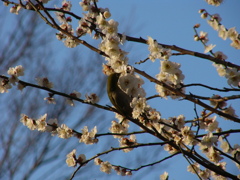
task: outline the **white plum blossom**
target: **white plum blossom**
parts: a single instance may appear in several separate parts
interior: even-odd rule
[[[12,13],[18,15],[20,10],[23,8],[19,5],[15,6],[12,6],[10,9],[10,13]]]
[[[121,123],[121,124],[115,121],[112,121],[112,124],[110,128],[109,127],[110,132],[115,133],[120,133],[118,134],[127,133],[128,131],[128,125],[129,127],[128,123],[126,127],[126,123]],[[119,135],[115,135],[112,137],[116,138],[120,138],[123,136]]]
[[[240,40],[238,39],[234,39],[230,45],[236,49],[240,49]]]
[[[16,84],[14,83],[19,81],[18,77],[21,76],[25,75],[24,74],[24,69],[21,65],[17,65],[19,66],[9,68],[8,72],[7,73],[12,76],[9,78],[9,82],[13,84],[14,85]]]
[[[233,146],[233,149],[231,153],[233,157],[235,157],[239,162],[240,160],[240,145],[236,144]],[[238,167],[239,168],[240,168],[239,164]]]
[[[216,69],[220,77],[221,76],[225,76],[226,77],[227,76],[227,72],[225,67],[222,65],[213,63],[213,65]]]
[[[208,169],[204,169],[206,170],[200,170],[199,175],[203,180],[205,180],[210,179],[211,171]]]
[[[212,117],[214,118],[210,118],[210,119],[206,124],[206,125],[205,129],[210,132],[216,131],[218,128],[218,124],[219,124],[217,120],[216,121],[217,116]]]
[[[64,14],[65,13],[59,12],[55,12],[57,18],[60,23],[67,23],[66,18]]]
[[[176,124],[179,130],[180,129],[184,127],[185,121],[185,116],[183,115],[179,115],[174,122],[175,126]]]
[[[81,6],[83,11],[87,11],[91,9],[91,8],[90,4],[86,1],[82,2],[79,2],[80,7]]]
[[[76,154],[76,149],[73,149],[68,155],[67,153],[66,164],[70,167],[74,167],[78,164],[82,164],[81,165],[86,161],[86,156],[84,154],[80,154],[77,159]]]
[[[240,41],[239,34],[236,30],[235,27],[230,28],[227,30],[224,25],[219,22],[221,22],[221,18],[218,13],[213,15],[209,17],[211,17],[210,20],[207,21],[210,26],[215,30],[218,31],[218,35],[224,40],[226,40],[228,37],[232,42],[230,45],[236,49],[240,49]],[[207,39],[206,38],[207,34],[205,33],[201,33],[200,31],[200,37],[197,39],[195,40],[203,40],[201,41],[205,43],[209,40]],[[210,45],[205,47],[205,53],[210,51],[215,46],[211,45]],[[202,13],[201,18],[202,16],[206,17],[203,15],[208,13],[206,13]],[[211,0],[214,1],[216,0]],[[204,40],[206,39],[207,41]]]
[[[133,150],[133,147],[132,149],[131,146],[137,145],[138,144],[136,138],[136,136],[134,135],[130,135],[130,138],[122,138],[119,140],[120,144],[120,147],[130,147],[122,150],[125,152],[129,152]]]
[[[21,76],[25,75],[24,74],[24,68],[20,65],[17,66],[13,68],[12,67],[10,68],[9,69],[7,73],[10,75],[18,77]]]
[[[71,1],[69,1],[63,0],[62,3],[62,9],[66,11],[70,11],[72,6]]]
[[[212,145],[209,149],[208,147],[208,153],[207,151],[206,155],[210,161],[217,163],[221,160],[224,159],[220,156],[220,152],[216,151],[213,147]]]
[[[204,49],[204,53],[208,53],[208,52],[212,51],[212,50],[216,45],[211,44],[209,45],[204,46],[205,50]]]
[[[111,37],[112,35],[115,36],[118,30],[118,22],[117,22],[112,19],[111,18],[108,22],[107,20],[107,26],[104,26],[106,27],[102,29],[102,33],[104,33],[108,38],[108,36]]]
[[[191,145],[193,144],[195,145],[196,143],[194,139],[194,137],[195,137],[193,132],[190,128],[189,126],[184,126],[181,130],[181,134],[183,137],[182,141],[187,145]]]
[[[27,126],[30,130],[35,130],[36,128],[36,124],[34,120],[30,118],[26,115],[25,114],[21,114],[21,118],[20,121],[21,123],[22,121],[23,125]]]
[[[238,117],[235,112],[235,110],[230,104],[230,106],[224,109],[223,112],[230,115],[234,117]],[[226,119],[228,118],[223,117]]]
[[[80,98],[81,94],[81,93],[74,90],[71,94],[70,92],[70,96],[74,97],[75,98]],[[74,103],[73,99],[69,98],[66,99],[67,104],[71,105],[69,106],[74,106]]]
[[[218,137],[213,135],[210,131],[207,135],[203,136],[201,143],[201,146],[204,146],[210,148],[211,147],[218,142]]]
[[[109,10],[105,10],[107,11],[104,11],[103,15],[105,19],[106,18],[107,19],[111,17],[111,12],[110,14]]]
[[[121,43],[122,42],[119,36],[117,35],[111,35],[113,36],[108,36],[104,38],[99,46],[99,49],[108,55],[110,57],[106,57],[107,63],[108,66],[112,66],[110,67],[115,71],[113,72],[120,73],[125,72],[127,68],[128,60],[127,56],[127,52],[123,51],[119,46]]]
[[[73,48],[79,45],[79,42],[74,39],[70,38],[72,37],[67,36],[65,40],[63,41],[65,46],[69,48]]]
[[[96,24],[99,29],[99,31],[105,35],[103,36],[102,37],[102,41],[99,46],[99,49],[109,56],[104,58],[108,61],[107,64],[109,66],[114,70],[114,72],[120,73],[125,71],[128,63],[127,52],[123,51],[119,46],[123,42],[121,38],[118,35],[118,22],[111,19],[107,21],[106,18],[110,17],[110,13],[108,9],[102,9],[102,13],[99,14],[95,16],[96,20]]]
[[[199,37],[200,39],[203,43],[207,43],[209,41],[208,37],[208,33],[206,32],[200,31]]]
[[[181,67],[179,63],[171,62],[172,61],[167,61],[163,60],[165,61],[161,61],[161,69],[160,73],[156,75],[156,77],[158,80],[163,82],[170,86],[174,87],[179,88],[183,82],[184,78],[185,78],[180,69],[180,67]],[[160,96],[164,98],[167,98],[167,96],[172,96],[170,97],[174,99],[179,97],[167,89],[160,85],[156,85],[156,89]],[[184,92],[184,88],[181,88],[182,92]]]
[[[57,131],[56,130],[58,126],[58,121],[55,117],[55,119],[49,119],[47,123],[46,131],[49,132],[51,132],[52,136],[57,135]]]
[[[144,97],[147,95],[142,87],[142,86],[144,83],[144,81],[139,76],[135,74],[125,73],[120,76],[118,83],[119,87],[127,94],[131,97]]]
[[[65,139],[67,139],[73,136],[73,130],[68,127],[67,125],[63,124],[61,126],[56,129],[56,130],[58,137]]]
[[[218,30],[219,34],[219,38],[220,37],[224,40],[226,40],[228,36],[228,33],[225,27],[223,26],[225,25],[220,25]]]
[[[44,100],[49,104],[56,104],[55,98],[54,98],[50,96],[49,97],[45,97]]]
[[[10,90],[12,87],[12,86],[9,80],[7,79],[0,78],[0,93],[7,93],[9,88]]]
[[[91,132],[88,131],[88,127],[87,126],[84,126],[83,130],[82,128],[82,134],[80,139],[79,142],[82,142],[86,144],[93,144],[98,142],[98,139],[95,138],[95,136],[97,132],[97,127],[95,126],[91,131]]]
[[[224,1],[222,0],[204,0],[209,4],[214,6],[218,6]]]
[[[47,114],[45,114],[38,119],[36,121],[37,130],[40,131],[44,132],[45,130],[46,132],[47,123],[46,122]]]
[[[146,106],[148,107],[145,107],[145,109],[147,113],[148,114],[146,114],[148,119],[154,122],[158,122],[161,118],[161,113],[157,111],[157,110],[150,107],[151,106]]]
[[[98,25],[100,29],[105,29],[107,27],[108,23],[108,22],[102,14],[100,14],[100,15],[96,17],[96,24]]]
[[[206,19],[208,17],[208,13],[202,13],[201,16],[202,19]]]
[[[77,160],[79,164],[83,164],[86,160],[86,156],[83,154],[81,154],[79,155]]]
[[[20,122],[21,122],[31,130],[35,130],[42,131],[42,132],[46,131],[47,124],[46,122],[47,114],[45,114],[38,119],[36,120],[28,117],[27,115],[23,114],[21,116]]]
[[[182,66],[178,63],[169,61],[161,61],[161,68],[160,70],[164,72],[167,72],[171,74],[175,74],[179,73],[179,68]]]
[[[228,38],[230,38],[232,41],[238,38],[238,32],[237,32],[235,27],[231,27],[233,28],[228,29],[228,34],[227,32]]]
[[[236,68],[228,67],[223,66],[225,65],[217,64],[213,63],[213,66],[216,68],[219,75],[224,77],[227,78],[227,81],[230,86],[233,86],[238,87],[240,82],[240,70],[239,72]]]
[[[219,27],[219,24],[217,20],[216,19],[212,19],[207,21],[210,26],[215,30],[218,31]]]
[[[131,103],[130,102],[130,106],[134,109],[133,110],[132,114],[133,118],[137,119],[140,115],[144,113],[145,108],[147,107],[146,98],[138,98],[134,97]]]
[[[187,166],[187,171],[192,173],[195,174],[199,172],[200,170],[200,165],[199,164],[195,162],[194,164],[191,164]]]
[[[103,161],[99,158],[95,158],[94,161],[95,166],[96,165],[100,165]]]
[[[228,58],[223,52],[219,51],[215,52],[214,55],[215,57],[224,61],[225,60]]]
[[[85,95],[86,99],[85,100],[86,102],[94,104],[99,102],[99,98],[95,93],[91,93],[90,95],[87,94]]]
[[[75,167],[77,163],[76,158],[76,149],[73,149],[68,155],[67,153],[66,164],[70,167]]]
[[[46,87],[47,88],[51,88],[49,89],[53,88],[53,83],[49,81],[47,77],[43,77],[45,78],[36,78],[36,80],[39,86]]]
[[[222,151],[226,153],[231,153],[232,151],[230,147],[228,142],[223,140],[223,139],[220,135],[219,140],[221,143],[220,148],[221,146]]]
[[[169,152],[167,153],[174,154],[178,152],[179,151],[170,145],[168,144],[167,143],[164,147],[164,150],[167,151]]]
[[[159,45],[157,41],[150,37],[148,37],[147,44],[149,45],[148,50],[150,51],[149,58],[153,63],[156,59],[166,60],[170,59],[169,58],[172,54],[170,49],[163,48],[161,45]]]
[[[107,161],[103,162],[100,164],[100,169],[101,171],[106,173],[109,174],[110,174],[112,169],[112,165]]]
[[[169,177],[167,172],[166,171],[161,175],[160,176],[160,180],[168,180],[168,176]]]

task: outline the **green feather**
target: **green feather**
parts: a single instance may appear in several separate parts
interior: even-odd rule
[[[114,73],[110,75],[109,74],[107,85],[107,90],[108,96],[111,102],[117,110],[120,113],[124,116],[128,117],[132,117],[132,110],[133,110],[130,105],[131,101],[132,103],[132,98],[123,91],[122,91],[118,85],[118,80],[121,74],[119,73]]]

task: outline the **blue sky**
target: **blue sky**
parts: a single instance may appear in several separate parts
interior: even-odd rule
[[[240,13],[239,9],[240,5],[240,0],[225,1],[220,7],[209,6],[204,0],[181,0],[150,0],[146,1],[132,0],[99,0],[98,6],[104,8],[109,8],[113,19],[119,22],[119,32],[135,37],[141,37],[146,39],[150,36],[162,44],[175,45],[194,51],[201,52],[205,51],[202,44],[193,40],[194,33],[193,26],[198,23],[202,24],[198,31],[205,31],[209,33],[209,44],[216,44],[214,51],[223,51],[228,57],[228,61],[239,64],[240,51],[229,46],[230,40],[225,41],[218,37],[217,32],[210,27],[205,20],[201,18],[198,9],[205,9],[211,14],[219,13],[226,28],[236,27],[237,31],[240,32]],[[171,57],[171,60],[182,64],[181,69],[185,75],[185,83],[201,83],[220,88],[225,87],[229,87],[226,81],[223,77],[219,77],[211,62],[206,60],[185,55],[187,56],[183,56]],[[134,172],[132,177],[126,177],[118,176],[114,171],[112,176],[108,176],[101,172],[98,173],[98,168],[91,163],[86,166],[93,166],[93,179],[159,179],[159,175],[165,171],[169,172],[170,179],[197,179],[197,177],[187,172],[186,167],[188,164],[182,156],[179,156],[154,167],[143,168],[143,172]],[[162,158],[167,154],[161,147],[158,151],[150,148],[137,149],[132,152],[125,154],[117,151],[114,159],[108,159],[109,155],[103,156],[103,160],[108,160],[113,163],[121,165],[130,164],[134,168],[149,163],[148,157],[153,157]],[[183,113],[189,119],[194,118],[193,104],[184,101],[157,99],[149,101],[149,104],[160,111],[163,118],[167,118],[171,116],[177,116]],[[129,64],[132,65],[137,61],[145,59],[149,53],[146,45],[139,44],[127,41],[124,47],[125,51],[129,52]],[[145,71],[154,77],[159,71],[159,66],[160,62],[156,61],[155,63],[149,62],[142,65],[135,65],[137,68]],[[78,146],[79,153],[85,153],[88,158],[99,152],[106,147],[97,148],[99,144],[88,147]],[[216,93],[202,88],[192,88],[186,91],[191,92],[199,95],[210,96]],[[137,163],[129,162],[135,153],[141,153],[141,156],[146,156],[146,161]],[[54,38],[53,43],[57,49],[61,49],[65,53],[70,53],[73,51],[67,48],[59,41]],[[145,89],[148,96],[155,94],[154,85],[145,80]],[[236,124],[221,119],[225,129],[230,128]],[[82,46],[76,47],[87,56],[93,53]],[[239,101],[234,101],[231,103],[237,111],[240,116]],[[72,10],[81,16],[81,9],[76,1],[75,3],[76,7]],[[109,99],[105,98],[99,102],[104,105],[110,104]],[[138,142],[144,142],[149,137],[140,137]],[[108,113],[110,119],[113,117],[113,113]],[[203,109],[197,106],[198,113]],[[223,95],[231,95],[231,93],[226,94],[220,93]],[[91,40],[87,36],[85,40]],[[236,138],[231,141],[237,142]],[[232,171],[236,171],[235,166]],[[72,171],[68,167],[68,171]],[[105,59],[102,59],[103,64]],[[79,173],[84,170],[83,168]]]

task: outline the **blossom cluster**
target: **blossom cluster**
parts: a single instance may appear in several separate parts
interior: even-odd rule
[[[0,92],[3,93],[8,92],[8,89],[11,89],[12,85],[16,85],[17,81],[18,83],[19,81],[18,77],[24,75],[24,68],[20,65],[19,65],[15,67],[10,67],[8,71],[6,72],[11,76],[8,79],[0,78]],[[21,90],[25,87],[19,83],[18,86],[19,89]]]
[[[204,0],[209,4],[214,6],[218,6],[224,1],[222,0]]]
[[[103,38],[99,46],[99,49],[106,54],[107,65],[111,67],[115,72],[124,72],[128,63],[128,59],[126,56],[127,53],[120,48],[119,45],[123,43],[125,38],[123,35],[121,36],[118,35],[118,22],[117,22],[112,19],[108,20],[111,16],[111,14],[108,9],[109,8],[100,8],[95,6],[94,1],[83,1],[79,3],[83,11],[87,11],[86,12],[79,22],[79,24],[76,31],[77,36],[79,37],[86,34],[92,34],[93,30],[95,32],[94,39],[98,39],[99,37]]]
[[[147,44],[149,45],[148,48],[150,52],[149,57],[150,60],[154,62],[157,59],[164,60],[168,60],[172,53],[171,54],[171,49],[167,49],[163,47],[159,44],[158,43],[155,39],[154,41],[153,38],[149,37],[148,36]]]
[[[39,78],[41,77],[37,78],[36,79],[36,80],[39,86],[45,87],[50,89],[54,87],[52,81],[51,83],[47,77]]]
[[[222,19],[221,18],[219,14],[215,14],[211,15],[206,12],[206,10],[202,9],[198,12],[201,13],[201,17],[205,19],[205,18],[210,17],[209,21],[208,19],[207,21],[210,26],[215,30],[218,31],[218,35],[224,40],[226,40],[228,38],[233,42],[230,45],[236,49],[240,49],[240,40],[239,33],[237,32],[235,27],[233,27],[229,29],[227,29],[224,25],[220,23]]]
[[[16,6],[12,6],[10,9],[10,13],[12,13],[18,15],[20,11],[22,8],[20,5],[14,5]],[[5,5],[7,6],[6,2]]]
[[[56,16],[58,20],[61,24],[58,26],[62,29],[56,34],[57,39],[63,41],[65,46],[69,48],[73,48],[79,45],[79,41],[76,40],[78,39],[73,38],[74,32],[74,30],[71,24],[72,19],[71,19],[70,15],[69,17],[66,17],[66,14],[60,11],[61,12],[55,12]],[[64,0],[62,1],[62,5],[60,8],[58,7],[55,8],[58,9],[66,11],[70,11],[72,6],[71,2],[69,1]]]
[[[179,63],[168,61],[170,60],[162,60],[161,63],[160,73],[156,75],[156,77],[159,81],[163,82],[168,85],[175,88],[180,88],[182,83],[183,83],[184,77],[184,76],[181,70],[180,69],[181,65]],[[169,96],[174,99],[179,97],[174,93],[164,87],[160,85],[156,85],[156,89],[160,96],[164,98],[166,98]],[[182,92],[184,92],[184,88],[181,88]]]
[[[148,107],[145,96],[147,95],[142,87],[142,84],[144,84],[144,81],[137,75],[133,73],[125,73],[121,75],[118,82],[118,85],[121,89],[123,91],[130,97],[132,97],[132,101],[129,105],[133,108],[132,117],[136,119],[145,111],[146,107]]]
[[[84,127],[82,130],[82,134],[80,139],[79,142],[82,142],[86,144],[93,144],[98,142],[98,139],[95,138],[95,136],[97,132],[97,127],[95,126],[89,133],[88,128],[89,127],[85,126]]]
[[[206,156],[209,160],[217,165],[223,158],[221,154],[215,147],[218,147],[218,143],[222,137],[220,136],[213,135],[213,132],[221,132],[221,130],[218,126],[218,123],[215,115],[213,118],[209,117],[208,118],[198,119],[199,127],[209,132],[200,138],[196,136],[196,131],[193,130],[193,127],[190,127],[185,124],[185,116],[181,115],[173,118],[165,119],[161,119],[156,123],[152,123],[156,130],[164,137],[169,140],[173,140],[180,147],[187,150],[189,146],[199,146],[199,148]],[[231,150],[229,144],[225,141],[221,141],[223,142],[221,147],[225,153],[230,153],[234,158],[234,154],[236,157],[236,151]],[[179,150],[176,149],[169,144],[166,144],[163,148],[171,154],[176,154]],[[236,150],[240,147],[236,145]]]
[[[100,165],[100,169],[101,171],[106,173],[109,174],[111,173],[112,169],[116,171],[118,175],[127,176],[133,175],[132,174],[132,172],[124,168],[110,164],[111,163],[107,161],[103,161],[99,158],[96,158],[94,159],[95,165]]]
[[[169,177],[167,172],[165,172],[161,175],[160,176],[160,180],[168,180]]]
[[[236,68],[226,67],[224,65],[213,63],[213,65],[216,69],[219,75],[220,76],[225,77],[227,79],[227,83],[231,86],[240,87],[240,70],[239,72]]]
[[[201,169],[199,164],[197,163],[192,163],[194,164],[190,164],[187,168],[187,171],[192,173],[194,174],[198,174],[199,177],[204,180],[207,180],[211,178],[215,180],[225,180],[229,179],[225,177],[215,173],[216,172],[214,172],[210,170],[205,168],[206,169]],[[223,169],[224,170],[226,170],[226,162],[220,162],[222,163],[217,163],[217,166]],[[240,175],[236,176],[239,178],[240,178]]]
[[[12,13],[18,15],[21,9],[23,9],[22,4],[17,5],[16,3],[15,5],[10,8],[10,13]],[[28,1],[30,0],[25,0],[23,1],[27,1],[26,7],[27,9],[31,9],[32,8],[31,5],[28,4]],[[42,2],[44,4],[49,2],[51,0],[39,0],[39,2]],[[8,1],[4,1],[4,5],[7,6],[9,5],[9,2]]]
[[[199,35],[195,35],[194,38],[195,41],[201,41],[204,45],[204,49],[205,47],[204,53],[207,53],[211,51],[216,45],[211,44],[207,45],[208,40],[209,41],[208,37],[208,33],[206,32],[200,31]],[[196,26],[194,27],[200,27],[198,26],[200,25]]]
[[[74,167],[78,164],[83,165],[86,160],[86,156],[84,154],[80,154],[77,158],[76,153],[76,149],[74,149],[68,154],[67,155],[66,162],[69,167]]]
[[[129,124],[129,120],[123,118],[121,115],[117,114],[116,113],[116,118],[119,119],[120,122],[112,121],[112,124],[110,128],[109,129],[111,133],[116,133],[120,135],[113,135],[114,138],[118,138],[119,139],[120,147],[128,147],[130,148],[124,148],[123,150],[124,152],[128,152],[134,149],[130,146],[137,145],[136,135],[132,135],[131,134],[129,138],[123,136],[125,136],[124,134],[128,132]]]
[[[234,117],[238,117],[235,113],[235,109],[232,109],[234,108],[230,105],[228,106],[227,102],[223,101],[214,101],[222,98],[220,95],[213,95],[212,98],[212,100],[210,100],[210,104],[216,107],[217,107],[223,111],[221,112],[223,112],[230,115]],[[223,117],[226,119],[228,118]]]
[[[23,125],[27,126],[29,129],[34,130],[42,131],[46,131],[47,122],[46,124],[46,122],[47,114],[45,114],[39,118],[35,120],[36,119],[29,118],[27,115],[23,114],[22,113],[20,121],[24,124]]]
[[[22,113],[20,121],[31,130],[36,130],[44,132],[47,131],[52,133],[52,135],[56,135],[60,138],[68,139],[69,138],[73,136],[73,130],[68,127],[64,124],[63,124],[60,126],[59,127],[56,119],[50,119],[48,123],[46,122],[47,114],[44,115],[37,119],[33,119],[28,117],[27,115],[23,114]]]
[[[99,101],[99,97],[94,93],[89,94],[91,95],[86,94],[85,97],[86,97],[85,101],[89,103],[95,104],[96,103]]]
[[[136,138],[136,136],[134,135],[130,135],[130,137],[128,138],[122,138],[119,140],[120,144],[120,147],[129,147],[131,148],[124,148],[123,151],[125,152],[129,152],[133,150],[133,148],[130,147],[136,145],[138,144]]]
[[[74,90],[71,94],[70,92],[70,96],[74,97],[75,98],[80,98],[81,97],[81,93]],[[69,106],[74,106],[74,103],[73,99],[69,98],[66,99],[67,104],[71,105]]]
[[[218,143],[221,142],[221,147],[222,151],[230,155],[234,158],[240,159],[239,150],[240,146],[236,144],[232,148],[229,144],[229,142],[224,140],[224,136],[219,136],[213,135],[213,132],[221,132],[222,130],[218,126],[218,122],[215,115],[214,117],[200,118],[198,120],[198,124],[199,128],[209,132],[200,138],[196,136],[196,131],[193,130],[193,127],[190,128],[189,126],[185,125],[185,117],[182,115],[173,118],[165,119],[161,119],[156,123],[152,123],[156,130],[164,137],[169,140],[173,140],[180,147],[187,150],[189,146],[199,146],[199,148],[206,156],[209,160],[214,163],[218,166],[225,170],[226,163],[221,161],[223,158],[222,153],[215,147],[218,147]],[[199,164],[195,163],[188,167],[188,171],[193,173],[197,173],[201,178],[206,179],[213,177],[214,179],[225,178],[207,169],[201,171]],[[179,150],[174,148],[170,144],[166,144],[163,149],[167,151],[171,154],[176,154]],[[237,162],[236,165],[239,169],[240,167]]]
[[[109,129],[111,133],[115,133],[120,134],[120,135],[113,135],[114,138],[122,138],[122,135],[121,134],[127,133],[128,131],[129,123],[128,125],[129,121],[128,120],[124,120],[120,123],[116,122],[117,121],[112,121],[112,124],[110,128]]]
[[[58,123],[57,119],[51,119],[47,122],[46,123],[47,115],[47,114],[44,115],[37,119],[33,119],[22,113],[20,121],[31,130],[36,130],[44,132],[50,132],[53,136],[57,135],[60,138],[67,139],[74,136],[79,137],[79,142],[82,142],[86,144],[93,144],[98,142],[98,139],[95,138],[96,132],[97,134],[97,130],[96,126],[89,132],[87,126],[84,127],[80,136],[65,124],[58,125]]]

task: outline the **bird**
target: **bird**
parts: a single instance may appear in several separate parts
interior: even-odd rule
[[[107,85],[107,90],[108,96],[111,102],[119,113],[123,116],[127,118],[132,118],[132,113],[133,109],[130,105],[130,102],[131,104],[133,98],[127,94],[119,87],[118,82],[121,73],[113,73],[108,76]]]

